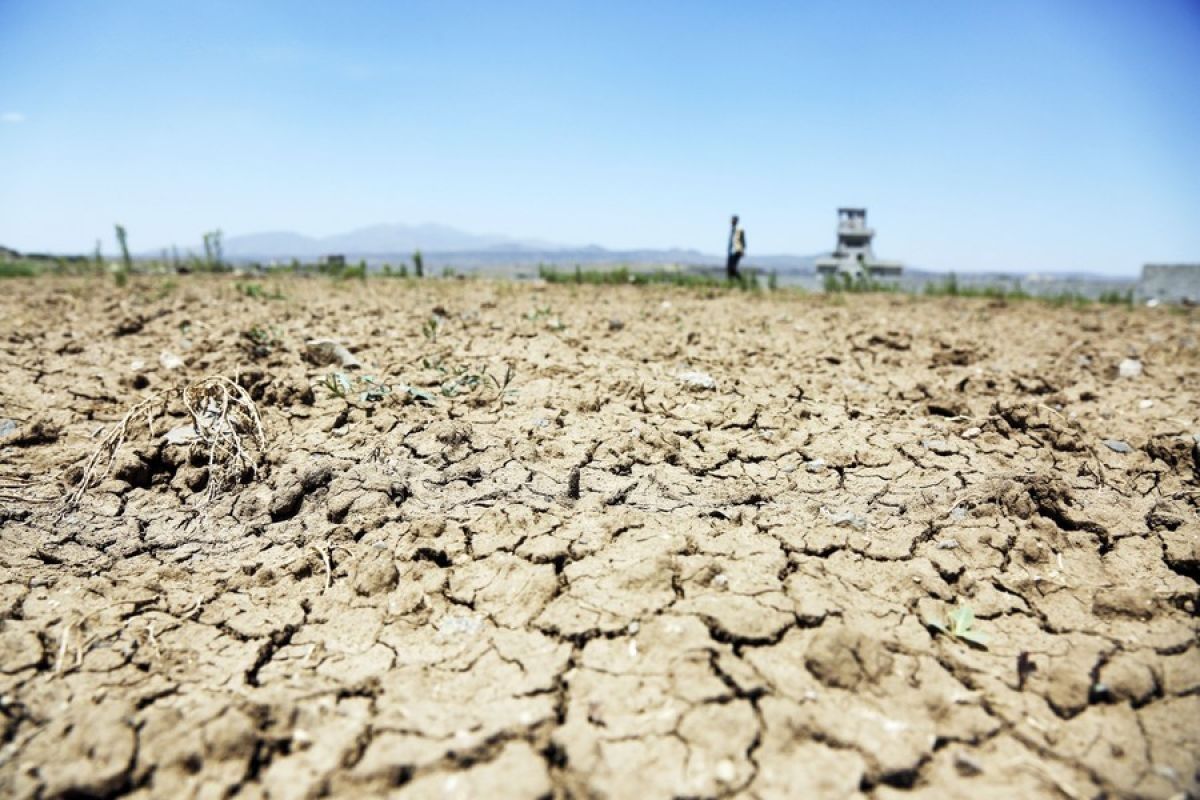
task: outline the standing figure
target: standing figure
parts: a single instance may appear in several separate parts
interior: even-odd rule
[[[731,227],[727,253],[727,279],[732,280],[741,280],[741,275],[738,266],[745,252],[746,242],[744,229],[740,227],[738,216],[734,215],[731,220]]]

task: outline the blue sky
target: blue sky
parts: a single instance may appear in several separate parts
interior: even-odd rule
[[[722,251],[730,212],[742,214],[752,253],[814,253],[832,248],[836,206],[867,205],[879,255],[937,269],[1087,270],[1132,275],[1144,261],[1200,260],[1200,2],[1189,0],[818,2],[356,2],[0,0],[0,243],[26,250],[89,251],[98,237],[112,250],[112,223],[125,223],[135,250],[198,243],[202,231],[220,227],[228,236],[271,229],[323,235],[381,222],[439,222],[472,231],[619,248],[681,246]]]

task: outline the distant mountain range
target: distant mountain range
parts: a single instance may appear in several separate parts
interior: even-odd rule
[[[521,239],[498,235],[472,233],[439,224],[382,224],[324,237],[311,237],[292,232],[262,232],[228,237],[223,243],[224,256],[229,260],[267,262],[292,260],[313,261],[331,254],[342,254],[349,262],[364,260],[373,265],[385,263],[399,264],[408,261],[416,249],[421,251],[427,264],[435,268],[450,266],[461,269],[481,269],[528,266],[543,263],[559,265],[620,264],[654,265],[659,264],[718,265],[723,263],[724,256],[687,249],[610,250],[599,246],[568,246],[535,239]],[[751,255],[747,263],[784,272],[811,272],[817,256],[774,255],[756,256]]]
[[[296,258],[311,259],[334,253],[349,257],[403,254],[407,257],[416,249],[431,253],[459,251],[514,250],[551,250],[560,248],[552,243],[535,240],[521,240],[498,235],[468,233],[448,226],[433,224],[412,225],[398,224],[382,224],[357,229],[346,233],[323,237],[311,237],[291,232],[268,232],[228,237],[224,243],[225,254],[231,258]]]

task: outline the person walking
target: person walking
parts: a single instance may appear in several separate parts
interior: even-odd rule
[[[740,226],[738,216],[734,215],[731,220],[731,227],[727,253],[727,262],[726,267],[727,279],[741,281],[741,274],[739,270],[739,263],[745,253],[746,242],[744,229]]]

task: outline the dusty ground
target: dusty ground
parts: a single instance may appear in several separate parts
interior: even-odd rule
[[[859,296],[836,299],[462,283],[264,281],[264,296],[246,296],[229,281],[185,279],[178,283],[5,282],[0,300],[0,415],[18,423],[0,442],[0,795],[8,797],[718,797],[1179,797],[1200,793],[1200,647],[1198,640],[1200,327],[1196,313]],[[139,400],[214,374],[238,379],[259,406],[268,438],[259,473],[221,493],[201,517],[208,461],[193,445],[164,443],[163,432],[188,422],[176,400],[152,433],[134,426],[110,473],[65,517],[47,500],[61,497],[105,431]],[[402,389],[375,401],[309,387],[336,369],[305,362],[304,340],[321,335],[345,341],[375,378],[433,393],[429,406]],[[959,602],[973,609],[987,649],[932,631]],[[503,373],[515,368],[507,392],[466,376]],[[1117,377],[1117,363],[1133,355],[1145,366],[1140,377]],[[688,386],[680,374],[707,372],[716,387]],[[171,370],[159,363],[164,349],[186,362]]]

